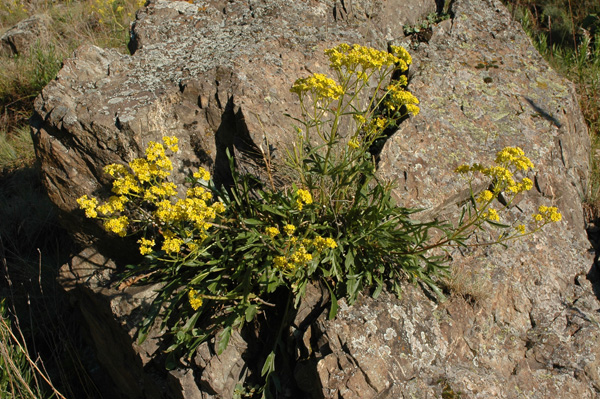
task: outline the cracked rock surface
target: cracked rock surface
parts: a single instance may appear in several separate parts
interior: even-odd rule
[[[424,289],[407,284],[400,300],[385,293],[375,300],[364,294],[351,308],[341,303],[337,319],[326,320],[327,290],[311,289],[297,315],[298,330],[290,333],[290,342],[298,347],[291,373],[294,379],[284,397],[329,398],[600,398],[600,324],[599,279],[585,231],[581,200],[587,191],[589,138],[572,84],[558,76],[539,55],[505,8],[496,0],[453,0],[452,18],[435,25],[425,42],[403,36],[402,25],[412,24],[436,9],[436,1],[364,0],[345,1],[221,0],[188,2],[153,1],[138,13],[132,32],[131,56],[93,47],[81,47],[37,100],[32,122],[34,139],[49,194],[73,233],[85,241],[100,231],[84,222],[74,200],[84,194],[103,195],[107,180],[100,169],[107,163],[126,162],[138,156],[147,142],[166,134],[179,136],[181,150],[174,163],[179,176],[200,165],[210,167],[218,178],[223,171],[225,148],[233,149],[243,168],[256,168],[256,149],[267,141],[280,153],[291,138],[290,120],[282,114],[297,112],[297,104],[288,89],[296,78],[312,72],[328,72],[322,50],[346,40],[385,49],[388,43],[405,44],[414,58],[409,89],[421,100],[421,114],[406,121],[388,140],[380,153],[379,174],[398,183],[394,194],[402,205],[425,208],[425,213],[456,214],[458,203],[466,198],[465,183],[452,172],[461,163],[490,162],[503,146],[521,146],[535,163],[534,188],[509,210],[509,219],[532,215],[540,204],[559,206],[564,221],[504,247],[483,247],[452,253],[454,276],[448,285],[454,292],[445,303],[434,299]],[[105,358],[117,375],[122,367],[135,377],[115,380],[130,397],[229,398],[251,349],[240,336],[222,357],[214,359],[210,342],[200,348],[191,367],[160,375],[152,360],[157,353],[157,341],[152,339],[140,346],[133,344],[133,322],[151,294],[117,289],[116,282],[93,270],[110,261],[88,252],[63,269],[63,280],[87,311],[88,323],[107,329],[93,337],[100,351],[128,355]],[[149,374],[154,384],[151,390],[143,381]],[[310,309],[324,307],[322,315]]]

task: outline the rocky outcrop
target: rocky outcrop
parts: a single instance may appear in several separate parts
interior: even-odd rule
[[[72,59],[66,61],[58,76],[37,99],[32,120],[35,142],[51,200],[60,208],[65,223],[81,237],[82,214],[73,211],[77,208],[75,200],[83,194],[98,193],[108,182],[101,169],[108,163],[129,161],[137,156],[147,143],[166,134],[179,136],[181,150],[174,164],[182,179],[193,164],[212,168],[218,178],[225,179],[228,168],[225,149],[236,150],[240,165],[252,167],[260,145],[267,142],[276,149],[275,154],[281,157],[293,134],[290,118],[284,115],[297,113],[298,104],[289,89],[296,78],[327,67],[323,50],[342,42],[359,42],[382,48],[400,35],[402,23],[414,23],[420,17],[436,10],[436,1],[299,1],[283,2],[278,0],[236,1],[211,0],[194,4],[182,1],[156,1],[139,11],[132,29],[131,56],[91,46],[79,48]]]
[[[35,46],[42,46],[44,38],[48,35],[48,28],[50,24],[49,16],[41,14],[42,15],[34,15],[20,22],[13,27],[7,30],[0,38],[0,55],[9,56],[16,56],[26,54]]]
[[[177,135],[183,143],[175,165],[181,175],[201,163],[220,173],[225,149],[234,149],[242,167],[255,168],[256,148],[268,141],[280,153],[290,138],[290,120],[282,115],[297,112],[288,88],[296,77],[328,70],[321,51],[343,40],[385,48],[389,42],[409,46],[415,62],[411,69],[410,89],[421,101],[421,114],[404,122],[382,148],[378,173],[399,183],[395,193],[401,204],[423,207],[451,215],[464,195],[464,184],[452,171],[459,163],[490,161],[497,150],[508,145],[522,147],[535,163],[535,188],[510,209],[511,217],[532,214],[540,203],[559,206],[565,221],[505,247],[480,247],[453,253],[451,294],[445,303],[434,299],[423,288],[407,285],[401,300],[384,293],[378,300],[363,296],[352,308],[342,305],[335,321],[306,309],[320,309],[328,298],[316,287],[298,312],[295,331],[290,332],[290,340],[297,348],[288,397],[333,398],[452,398],[597,398],[600,394],[600,372],[598,279],[584,230],[581,201],[587,189],[589,138],[572,86],[546,64],[503,6],[496,0],[453,0],[452,18],[432,27],[431,35],[416,41],[403,35],[401,27],[436,9],[435,1],[211,1],[194,3],[155,1],[138,13],[133,29],[132,56],[92,47],[81,47],[37,100],[32,132],[49,194],[73,232],[85,238],[74,200],[82,194],[99,194],[107,181],[100,170],[105,163],[131,161],[148,142],[164,134]],[[152,291],[118,290],[109,273],[103,279],[85,277],[104,274],[95,265],[111,261],[86,252],[62,271],[84,308],[89,323],[107,328],[95,338],[114,372],[126,367],[132,378],[114,378],[128,397],[169,396],[187,398],[231,397],[237,379],[243,379],[248,346],[240,336],[220,358],[208,342],[201,347],[189,368],[159,374],[151,359],[160,357],[160,341],[151,339],[141,346],[132,345],[135,319],[143,312]],[[154,379],[153,387],[145,390],[146,379]]]

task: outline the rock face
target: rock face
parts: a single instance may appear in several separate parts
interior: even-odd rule
[[[93,47],[81,47],[37,100],[32,124],[35,142],[49,194],[73,232],[87,238],[74,199],[84,194],[100,194],[107,181],[100,170],[105,163],[126,162],[137,156],[146,143],[165,134],[178,136],[183,143],[175,165],[182,175],[193,166],[205,165],[222,174],[225,148],[234,149],[243,167],[253,168],[258,146],[267,142],[280,150],[290,139],[290,120],[281,115],[295,112],[297,104],[287,90],[295,78],[313,72],[328,72],[322,50],[345,40],[384,49],[389,42],[409,46],[414,62],[409,88],[421,101],[421,113],[403,124],[388,140],[380,155],[379,174],[398,181],[398,202],[451,214],[464,196],[465,184],[451,171],[461,163],[490,161],[498,150],[508,145],[522,147],[535,163],[535,188],[511,209],[512,217],[532,214],[540,203],[559,206],[566,220],[543,231],[503,247],[477,248],[453,254],[450,300],[437,302],[419,287],[407,286],[402,300],[386,294],[375,300],[364,296],[352,307],[342,306],[337,318],[331,321],[308,310],[328,300],[317,288],[298,312],[298,355],[292,372],[295,382],[284,397],[335,398],[597,398],[600,394],[600,370],[598,278],[584,229],[581,202],[587,188],[589,137],[571,85],[548,67],[504,7],[496,0],[453,0],[451,19],[434,26],[426,42],[403,37],[402,24],[412,24],[438,7],[433,0],[282,1],[213,1],[195,3],[155,1],[139,12],[133,28],[132,57]],[[105,273],[93,266],[111,261],[87,251],[63,270],[63,277],[84,308],[90,325],[102,325],[106,330],[94,338],[116,375],[125,368],[132,378],[114,378],[127,397],[229,398],[242,372],[249,348],[240,336],[220,358],[208,342],[201,347],[190,368],[154,375],[153,357],[160,356],[160,342],[152,339],[140,346],[133,345],[133,324],[152,292],[118,291],[110,278],[88,278]]]
[[[37,100],[32,121],[35,143],[51,198],[62,212],[65,223],[81,236],[81,219],[75,200],[83,194],[98,193],[108,182],[101,169],[108,163],[129,161],[138,156],[147,143],[167,134],[178,136],[182,149],[174,163],[182,178],[194,164],[212,168],[219,179],[228,168],[225,149],[235,150],[240,164],[250,168],[259,155],[258,146],[268,143],[278,150],[275,155],[282,156],[285,145],[292,137],[291,120],[283,114],[295,114],[299,104],[289,90],[295,79],[326,68],[327,63],[322,50],[344,42],[361,42],[379,48],[387,48],[387,42],[401,36],[402,23],[412,24],[421,16],[436,11],[436,1],[302,1],[256,0],[235,1],[213,0],[192,4],[182,1],[157,1],[138,12],[132,31],[131,56],[91,46],[80,48],[72,59],[66,61],[58,76]]]
[[[10,56],[16,56],[25,54],[36,45],[40,46],[44,44],[40,42],[48,33],[48,27],[50,23],[48,16],[44,15],[33,15],[17,24],[4,33],[0,38],[0,54]]]

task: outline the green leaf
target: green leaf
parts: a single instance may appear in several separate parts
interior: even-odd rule
[[[148,335],[148,330],[146,329],[142,330],[141,328],[138,332],[138,336],[137,343],[139,345],[143,344],[146,339],[147,339]]]
[[[267,292],[270,293],[274,292],[280,285],[280,281],[274,273],[270,276],[267,287]]]
[[[177,358],[175,356],[175,352],[170,352],[167,356],[166,360],[165,361],[165,368],[168,370],[174,370],[176,367],[177,369],[178,362]]]
[[[354,265],[355,251],[353,247],[349,248],[345,256],[345,265],[346,271],[352,270]]]
[[[267,211],[273,214],[280,216],[284,218],[287,216],[285,213],[274,207],[266,204],[262,204],[261,207],[261,208],[263,211]]]
[[[330,289],[331,297],[331,307],[328,316],[329,320],[333,320],[336,317],[338,309],[338,303],[335,295]]]
[[[362,274],[359,274],[355,275],[347,275],[347,295],[351,300],[351,302],[354,302],[358,294],[358,291],[362,284],[361,285],[362,278]]]
[[[331,299],[331,307],[328,315],[329,319],[330,320],[334,319],[337,314],[338,306],[337,298],[336,297],[332,289],[329,284],[325,281],[324,281],[330,293]]]
[[[493,226],[500,228],[508,228],[511,226],[497,222],[487,219],[486,222]]]
[[[217,352],[218,355],[221,355],[228,345],[228,343],[230,339],[232,331],[232,326],[228,326],[224,328],[219,337]]]
[[[383,282],[381,278],[375,276],[375,281],[377,282],[377,286],[372,296],[376,299],[381,293],[383,288]]]
[[[246,322],[250,322],[253,320],[257,313],[257,309],[258,310],[256,305],[251,305],[246,308],[245,315]]]
[[[261,376],[264,376],[274,371],[275,367],[275,362],[274,364],[275,356],[275,351],[271,351],[267,357],[261,371]]]
[[[264,225],[265,223],[265,222],[261,220],[255,219],[249,218],[251,219],[244,219],[243,223],[250,225]]]

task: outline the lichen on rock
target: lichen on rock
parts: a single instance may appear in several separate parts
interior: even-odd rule
[[[529,39],[498,0],[454,0],[451,19],[433,28],[429,41],[413,43],[410,89],[421,101],[421,114],[404,122],[389,138],[379,156],[379,176],[398,182],[395,194],[402,205],[427,208],[431,213],[451,214],[465,197],[464,184],[452,172],[459,164],[489,161],[498,150],[506,146],[521,146],[535,162],[535,191],[521,198],[510,211],[515,216],[533,213],[544,200],[560,207],[566,220],[548,230],[512,244],[509,248],[491,247],[452,253],[454,267],[475,279],[442,304],[419,287],[407,285],[400,301],[385,293],[375,300],[365,293],[353,307],[341,306],[337,319],[326,320],[327,291],[315,287],[300,306],[296,327],[289,339],[296,362],[288,371],[286,397],[365,398],[438,397],[451,390],[465,398],[595,398],[600,388],[597,311],[600,307],[583,222],[580,198],[587,188],[589,137],[571,84],[557,75],[533,48]],[[354,42],[384,49],[390,43],[412,45],[401,29],[438,8],[434,0],[285,1],[281,0],[205,1],[189,2],[156,0],[140,11],[132,28],[131,56],[91,46],[79,48],[37,100],[31,126],[49,197],[57,205],[72,233],[85,240],[97,234],[94,225],[83,225],[75,200],[84,194],[99,194],[108,181],[101,167],[135,159],[148,142],[167,134],[179,137],[181,151],[175,160],[175,169],[182,177],[199,164],[214,170],[217,179],[227,179],[225,149],[235,152],[240,167],[260,169],[255,150],[267,140],[279,158],[293,135],[290,118],[298,105],[288,90],[295,79],[311,72],[326,72],[327,62],[321,51],[342,42]],[[111,350],[128,354],[130,362],[114,362],[107,347],[105,362],[116,370],[126,367],[135,378],[115,380],[131,398],[148,395],[139,378],[156,369],[150,357],[160,356],[156,340],[135,346],[128,304],[148,299],[136,291],[119,292],[113,280],[93,278],[65,266],[62,271],[83,308],[90,324],[104,325],[121,343]],[[249,359],[249,348],[241,335],[224,357],[212,359],[214,343],[205,343],[188,368],[156,376],[155,397],[226,397],[244,377],[240,358]],[[110,261],[85,252],[75,264],[84,271]],[[485,293],[468,290],[483,284]]]

